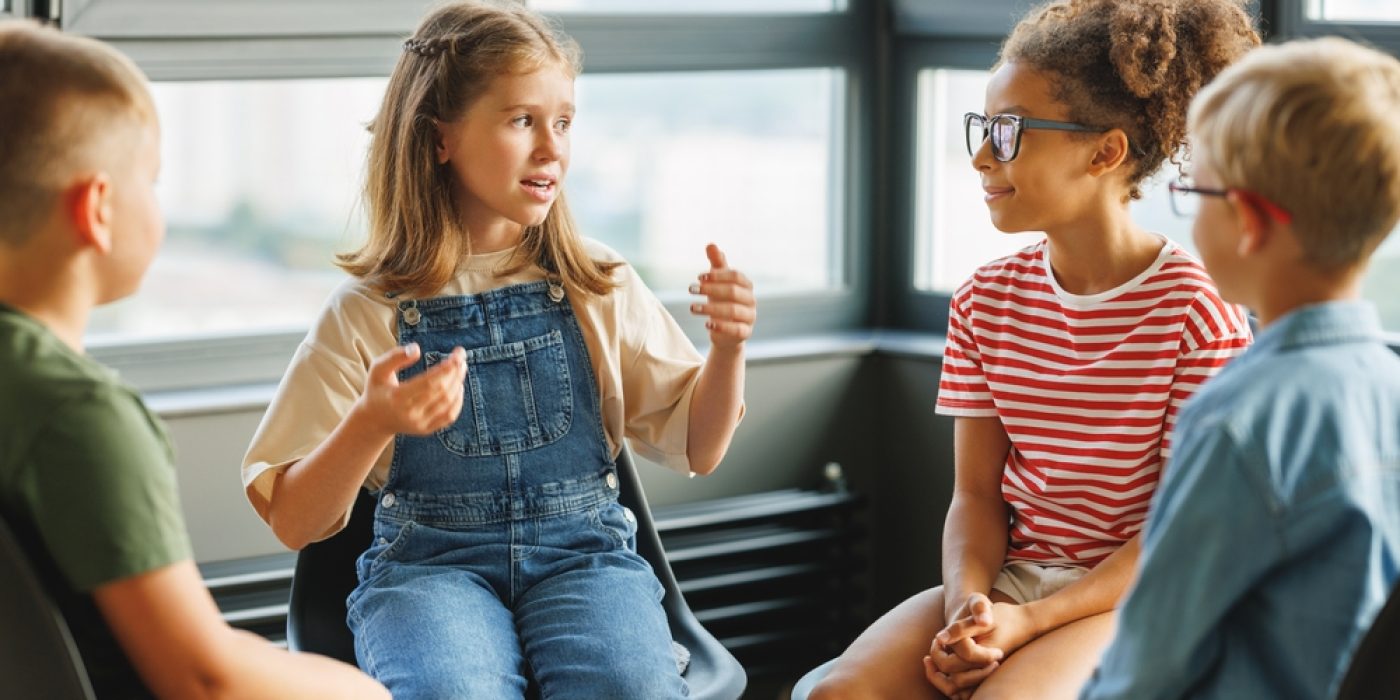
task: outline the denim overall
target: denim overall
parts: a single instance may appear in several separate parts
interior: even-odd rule
[[[397,700],[523,697],[530,677],[543,698],[661,699],[683,697],[689,693],[673,658],[660,585],[649,564],[632,550],[636,520],[618,504],[618,476],[602,428],[597,385],[581,331],[561,286],[544,281],[504,287],[476,295],[397,301],[399,342],[418,342],[424,356],[400,378],[418,375],[460,346],[468,351],[463,408],[455,424],[428,437],[397,436],[388,480],[379,494],[372,545],[357,561],[360,585],[350,594],[348,618],[360,666],[387,686]]]

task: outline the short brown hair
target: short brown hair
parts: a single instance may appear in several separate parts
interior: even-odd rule
[[[1223,69],[1261,41],[1240,0],[1062,0],[1037,7],[1016,26],[1001,48],[999,63],[1021,62],[1052,75],[1057,85],[1055,98],[1068,107],[1071,121],[1105,129],[1121,128],[1127,135],[1132,149],[1128,181],[1131,199],[1141,199],[1140,186],[1184,145],[1186,114],[1193,95]]]
[[[365,190],[369,227],[368,243],[355,252],[338,256],[341,268],[382,290],[433,295],[454,277],[463,257],[470,254],[469,236],[459,223],[454,197],[454,176],[450,167],[436,163],[437,122],[454,121],[464,113],[498,75],[531,71],[547,65],[559,65],[575,75],[582,69],[578,45],[522,5],[456,1],[436,9],[419,25],[393,70],[381,107],[370,127],[371,134]],[[526,229],[511,272],[536,263],[570,288],[583,293],[606,294],[614,287],[610,272],[618,265],[588,258],[561,191],[541,224]]]
[[[1400,61],[1384,53],[1336,37],[1291,42],[1262,48],[1230,68],[1200,94],[1190,110],[1190,130],[1202,162],[1219,175],[1225,186],[1247,188],[1286,208],[1292,216],[1293,229],[1311,264],[1323,269],[1339,269],[1364,261],[1400,220]]]
[[[93,39],[73,36],[25,20],[0,21],[0,245],[18,246],[27,241],[51,209],[63,187],[82,168],[93,167],[94,154],[107,143],[126,136],[116,125],[155,123],[155,109],[141,72],[131,61],[112,48]]]

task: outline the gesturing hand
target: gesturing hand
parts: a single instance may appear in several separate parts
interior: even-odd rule
[[[741,344],[751,336],[756,314],[756,306],[751,282],[742,272],[728,267],[725,256],[716,244],[708,244],[706,251],[711,266],[709,271],[699,276],[699,283],[689,286],[690,293],[708,297],[704,303],[692,303],[691,308],[692,313],[708,317],[706,324],[712,346],[718,348],[733,348]]]
[[[452,425],[462,409],[466,368],[465,351],[459,346],[440,362],[423,373],[404,382],[398,381],[397,372],[417,361],[420,355],[419,346],[415,343],[393,349],[377,358],[370,366],[368,380],[355,408],[365,416],[369,424],[388,436],[401,433],[411,435],[427,435]]]

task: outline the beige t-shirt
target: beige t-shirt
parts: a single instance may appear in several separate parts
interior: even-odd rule
[[[625,436],[640,455],[683,474],[690,474],[686,452],[690,402],[703,360],[695,347],[630,265],[623,264],[612,273],[619,286],[606,296],[569,295],[599,384],[602,422],[614,455]],[[243,461],[242,476],[246,496],[265,521],[278,472],[308,455],[326,439],[352,407],[364,387],[372,361],[397,345],[396,303],[353,277],[336,288],[312,329],[297,350]],[[513,250],[468,257],[457,278],[440,291],[438,296],[478,294],[491,289],[545,279],[544,271],[534,266],[510,275],[497,275]],[[378,491],[387,480],[393,447],[392,442],[377,460],[364,485]],[[595,241],[585,240],[586,252],[596,260],[625,262],[617,253]],[[339,527],[348,522],[348,510]]]

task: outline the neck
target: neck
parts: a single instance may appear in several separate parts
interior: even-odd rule
[[[1245,304],[1256,314],[1262,330],[1286,315],[1303,307],[1327,302],[1355,300],[1361,298],[1361,280],[1365,270],[1359,267],[1332,274],[1323,274],[1307,269],[1281,269],[1268,280],[1252,303]]]
[[[1046,233],[1053,273],[1061,288],[1072,294],[1087,295],[1108,291],[1130,280],[1148,267],[1161,251],[1161,239],[1137,226],[1129,217],[1127,205],[1115,205],[1061,226],[1048,228]]]
[[[76,352],[84,353],[83,338],[94,302],[95,295],[89,285],[84,283],[81,276],[74,274],[75,261],[62,268],[33,264],[26,260],[0,257],[0,302],[13,307],[33,318]]]
[[[499,218],[494,221],[482,224],[475,224],[470,221],[465,222],[469,237],[472,254],[487,254],[509,249],[519,244],[523,237],[524,227],[517,223],[503,218]]]

